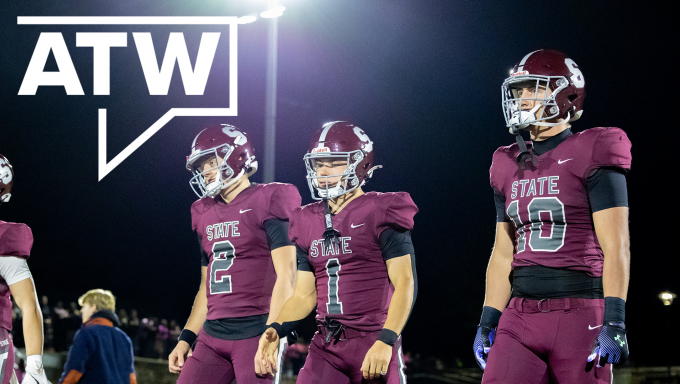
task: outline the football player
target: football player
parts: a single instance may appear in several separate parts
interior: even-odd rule
[[[539,50],[527,54],[513,69],[503,84],[503,108],[507,125],[518,143],[496,150],[490,171],[490,182],[495,194],[497,221],[495,245],[488,265],[485,302],[474,345],[475,356],[484,373],[482,383],[610,383],[612,364],[624,362],[628,356],[625,322],[625,306],[629,277],[629,243],[626,174],[631,164],[630,142],[622,129],[611,127],[600,127],[572,133],[569,124],[581,116],[585,90],[584,77],[576,63],[562,53],[551,50]],[[532,141],[526,143],[520,135],[521,128],[529,131]]]
[[[188,321],[177,345],[169,357],[170,372],[180,373],[178,384],[218,382],[231,383],[235,378],[238,383],[272,383],[272,376],[257,377],[253,370],[253,357],[256,353],[259,337],[278,314],[283,304],[292,293],[295,285],[296,269],[295,248],[288,238],[288,223],[291,212],[301,204],[300,194],[293,185],[279,183],[259,184],[251,183],[248,178],[258,169],[252,139],[245,133],[230,125],[219,125],[206,128],[197,135],[192,145],[191,153],[187,158],[187,168],[194,174],[190,183],[199,197],[191,209],[193,231],[197,233],[200,245],[202,281]]]
[[[307,359],[297,379],[297,383],[359,383],[369,380],[391,383],[405,383],[400,334],[409,316],[416,297],[416,278],[414,252],[410,234],[414,224],[413,219],[418,210],[407,192],[389,193],[363,192],[362,187],[376,168],[373,156],[373,143],[362,129],[346,122],[327,123],[312,138],[308,152],[304,157],[307,169],[307,179],[313,198],[320,201],[294,210],[288,235],[297,245],[298,275],[294,294],[285,304],[276,320],[261,338],[257,356],[266,372],[275,371],[278,340],[294,328],[295,322],[305,317],[316,307],[318,330],[311,342]]]
[[[42,363],[43,337],[43,322],[41,310],[39,306],[33,279],[26,261],[30,254],[33,242],[32,230],[25,224],[0,221],[0,384],[18,383],[14,370],[15,353],[11,335],[12,325],[12,312],[11,295],[22,312],[24,337],[26,348],[26,373],[21,384],[30,383],[44,384],[49,382],[46,378]],[[0,206],[10,200],[14,176],[13,169],[7,158],[0,154]]]

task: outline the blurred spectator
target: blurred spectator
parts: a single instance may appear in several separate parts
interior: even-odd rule
[[[126,309],[119,309],[118,312],[118,317],[121,324],[121,328],[125,331],[129,328],[129,320]]]
[[[131,309],[127,334],[133,341],[133,346],[136,356],[139,356],[140,347],[139,346],[139,339],[138,335],[140,326],[140,321],[138,315],[137,309]]]
[[[156,336],[158,332],[157,324],[158,320],[155,316],[150,318],[143,318],[140,326],[138,335],[139,343],[139,356],[144,357],[155,358],[159,357],[155,349]]]
[[[55,307],[54,308],[54,313],[58,318],[63,319],[69,317],[70,315],[68,310],[64,308],[63,303],[62,301],[57,301],[57,303]]]
[[[48,296],[41,296],[41,309],[43,317],[44,346],[44,351],[54,351],[53,342],[54,337],[53,322],[53,318],[52,320],[53,313],[49,305]]]
[[[304,365],[309,348],[309,344],[305,340],[303,337],[299,337],[296,343],[289,345],[286,351],[286,359],[290,362],[293,375],[298,375],[299,371]]]
[[[99,289],[92,289],[79,298],[79,303],[82,307],[81,312],[83,326],[76,336],[69,352],[60,383],[65,384],[137,384],[134,368],[134,357],[132,353],[132,341],[118,328],[120,324],[115,313],[115,298],[110,291]]]
[[[76,302],[70,302],[70,311],[73,315],[79,317],[80,319],[81,314]]]
[[[170,352],[174,349],[178,342],[179,337],[181,332],[181,328],[175,320],[171,320],[169,327],[169,336],[166,341],[165,352],[162,358],[165,359],[169,356]]]
[[[162,319],[158,327],[158,332],[155,339],[155,346],[154,350],[157,355],[157,358],[164,358],[166,355],[165,347],[168,339],[169,335],[168,323],[166,319]],[[167,355],[170,355],[168,350]]]
[[[54,350],[58,352],[66,350],[71,342],[66,340],[67,336],[67,332],[70,322],[70,312],[64,308],[62,301],[58,301],[56,306],[53,309],[54,316],[52,325],[54,330],[53,343]]]

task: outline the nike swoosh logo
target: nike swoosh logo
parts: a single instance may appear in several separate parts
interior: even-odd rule
[[[562,160],[558,160],[558,164],[562,164],[568,161],[573,160],[573,158],[569,158],[571,159]]]
[[[248,209],[244,210],[240,210],[240,212],[241,214],[252,210],[253,209]]]
[[[351,228],[355,228],[365,225],[365,223],[360,224],[355,226],[354,224],[351,224]]]
[[[593,330],[598,328],[602,326],[603,325],[597,325],[599,326],[591,327],[590,325],[588,326],[589,330]]]

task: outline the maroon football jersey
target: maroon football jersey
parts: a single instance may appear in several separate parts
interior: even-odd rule
[[[227,205],[220,197],[199,199],[192,206],[192,226],[200,238],[202,248],[208,256],[206,291],[208,302],[207,320],[210,320],[268,314],[273,287],[276,280],[276,276],[267,239],[264,221],[271,219],[289,220],[290,213],[301,205],[301,197],[296,187],[289,184],[272,183],[268,184],[254,184],[244,190]]]
[[[25,224],[0,221],[0,257],[14,256],[27,259],[29,257],[33,242],[33,237],[31,229]],[[0,327],[5,329],[11,332],[12,326],[12,307],[10,299],[10,290],[5,280],[0,276]]]
[[[317,299],[317,319],[323,320],[326,316],[336,319],[348,327],[366,331],[375,331],[383,328],[393,290],[382,255],[379,236],[386,229],[391,228],[401,231],[410,231],[413,227],[413,217],[418,211],[409,194],[404,192],[388,193],[368,192],[352,201],[332,218],[334,228],[340,232],[340,242],[334,249],[326,250],[323,246],[323,234],[326,229],[324,219],[324,207],[322,202],[317,202],[295,210],[291,217],[289,232],[291,241],[308,254],[309,261],[316,279]]]
[[[506,198],[506,214],[515,226],[515,245],[512,268],[535,265],[584,271],[594,277],[602,276],[603,256],[594,228],[586,188],[587,177],[598,168],[611,168],[628,171],[631,164],[631,144],[625,132],[618,128],[606,128],[598,127],[574,134],[566,139],[555,148],[537,157],[538,165],[522,170],[516,160],[519,151],[517,144],[499,148],[494,154],[490,174],[491,187]]]

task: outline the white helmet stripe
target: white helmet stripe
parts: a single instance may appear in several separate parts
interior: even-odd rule
[[[321,142],[325,141],[326,137],[327,134],[330,129],[337,121],[336,122],[326,123],[328,124],[324,125],[323,130],[318,141]]]
[[[534,53],[542,50],[537,50],[532,52],[531,52],[528,54],[522,59],[518,65],[518,72],[523,70],[523,66],[528,58]]]

